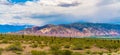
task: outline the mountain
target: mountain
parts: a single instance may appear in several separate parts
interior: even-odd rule
[[[26,34],[37,35],[50,36],[54,36],[69,37],[82,37],[97,36],[119,36],[120,34],[120,25],[116,24],[112,24],[98,23],[73,23],[71,24],[61,24],[57,25],[49,24],[44,26],[38,27],[40,26],[34,26],[31,28],[27,28],[23,30],[16,32],[14,33],[19,34],[25,34],[28,35]]]
[[[19,25],[21,26],[17,25],[0,25],[0,33],[5,33],[12,32],[16,32],[24,29],[28,27],[32,27],[31,26],[25,25]]]

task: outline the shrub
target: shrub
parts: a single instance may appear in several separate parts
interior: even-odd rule
[[[0,49],[0,55],[2,55],[2,51]]]
[[[88,51],[87,49],[86,54],[91,54],[92,53],[89,49]]]
[[[70,45],[65,45],[64,48],[70,48]]]
[[[22,48],[21,44],[16,42],[17,43],[15,43],[11,45],[6,48],[7,51],[22,51]]]
[[[68,50],[60,50],[56,51],[52,51],[52,55],[72,55],[72,51]]]
[[[17,55],[21,55],[23,53],[21,51],[17,51],[15,52]]]
[[[39,46],[40,48],[44,48],[46,46],[44,44],[40,44]]]
[[[36,48],[40,45],[37,43],[33,43],[33,45],[32,43],[30,47],[35,48]]]
[[[62,55],[62,52],[59,50],[55,51],[50,52],[53,54],[51,55]]]
[[[88,45],[85,45],[84,47],[85,49],[89,49],[92,48]]]
[[[72,51],[68,50],[62,50],[63,54],[62,52],[62,55],[72,55]]]
[[[60,46],[58,45],[54,45],[56,44],[52,45],[51,44],[50,49],[52,53],[52,55],[62,55],[62,52],[60,50]]]
[[[46,52],[33,50],[31,52],[32,55],[47,55]]]
[[[1,47],[0,49],[0,55],[2,55],[2,53],[3,49]]]
[[[52,51],[56,51],[60,49],[60,46],[58,45],[51,45],[50,48]]]
[[[103,55],[104,52],[100,52],[97,54],[102,55]]]
[[[71,54],[74,55],[84,55],[78,52],[75,52]]]
[[[8,43],[8,40],[2,40],[1,44],[2,43]]]
[[[76,50],[83,50],[84,48],[82,45],[78,44],[71,47],[73,48],[71,49]]]

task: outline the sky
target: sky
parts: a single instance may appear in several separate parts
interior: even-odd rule
[[[5,24],[10,25],[36,25],[40,26],[48,24],[63,24],[77,22],[85,22],[102,23],[111,23],[120,24],[120,0],[0,0],[0,25],[7,25]]]

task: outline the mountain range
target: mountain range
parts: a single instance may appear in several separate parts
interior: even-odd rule
[[[62,24],[56,25],[50,24],[42,26],[34,26],[30,28],[26,28],[23,30],[21,30],[17,32],[11,32],[14,34],[18,34],[33,35],[37,35],[46,36],[50,36],[65,37],[82,37],[97,36],[119,36],[120,34],[120,25],[118,24],[113,24],[99,23],[72,23],[70,24]]]

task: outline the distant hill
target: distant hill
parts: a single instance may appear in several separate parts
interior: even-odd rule
[[[49,36],[53,36],[68,37],[82,37],[97,36],[119,36],[120,34],[120,25],[116,24],[112,24],[98,23],[74,23],[70,24],[62,24],[56,25],[50,24],[43,26],[38,27],[40,26],[34,26],[31,28],[27,28],[23,30],[16,32],[14,33],[17,34],[25,34],[38,35]]]
[[[19,25],[21,26],[15,25],[0,25],[0,33],[6,33],[11,32],[15,32],[25,29],[26,28],[31,26],[23,25]]]

